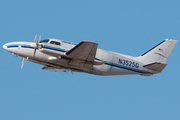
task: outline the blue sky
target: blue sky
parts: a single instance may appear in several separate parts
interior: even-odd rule
[[[69,73],[60,73],[41,70],[43,66],[26,61],[23,69],[20,69],[21,65],[21,59],[12,55],[1,47],[1,61],[0,65],[1,69],[0,90],[0,120],[40,120],[55,120],[59,119],[66,120],[97,120],[101,119],[106,120],[117,120],[121,119],[126,120],[157,120],[161,119],[166,120],[180,120],[180,98],[179,94],[180,88],[180,73],[179,69],[180,53],[180,45],[178,42],[167,62],[168,65],[162,73],[147,77],[137,75],[121,76],[98,76],[81,73],[74,73],[74,76]],[[42,39],[51,38],[56,38],[78,43],[85,39],[99,43],[99,48],[134,56],[138,56],[142,54],[167,38],[180,40],[180,0],[128,0],[124,1],[116,0],[35,0],[28,1],[20,0],[0,0],[0,13],[1,17],[0,22],[0,45],[10,42],[17,41],[34,41],[34,35],[42,35]]]

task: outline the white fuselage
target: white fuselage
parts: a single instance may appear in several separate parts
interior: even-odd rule
[[[34,56],[34,47],[37,43],[29,42],[14,42],[6,44],[2,47],[8,51],[16,55],[27,59],[27,60],[46,66],[42,69],[48,70],[52,70],[56,71],[60,70],[67,71],[72,71],[83,72],[98,75],[117,75],[138,74],[153,74],[153,71],[150,70],[143,67],[144,64],[141,61],[138,57],[134,57],[121,54],[104,50],[100,49],[97,49],[96,55],[95,57],[95,61],[100,62],[104,62],[104,64],[98,65],[93,65],[93,69],[92,70],[77,66],[73,66],[68,64],[70,60],[64,57],[63,57],[67,51],[73,48],[76,44],[69,42],[61,40],[54,39],[50,39],[49,43],[40,43],[41,47],[41,48],[37,49],[37,50]],[[60,42],[60,45],[58,45],[50,44],[50,41],[53,41],[51,40]]]

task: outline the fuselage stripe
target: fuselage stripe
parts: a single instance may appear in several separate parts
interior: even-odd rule
[[[21,44],[9,44],[11,45],[7,45],[7,48],[19,47],[20,46],[24,48],[28,48],[35,49],[29,45]]]
[[[43,45],[42,48],[53,50],[57,51],[66,52],[68,52],[64,49],[54,47],[50,47],[50,46]]]
[[[103,61],[97,58],[94,59],[102,62],[105,62],[106,65],[108,65],[120,68],[130,70],[135,72],[144,73],[152,74],[153,73],[141,70],[128,67],[114,63],[106,61]]]

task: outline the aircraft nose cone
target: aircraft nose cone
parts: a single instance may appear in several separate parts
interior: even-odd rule
[[[4,44],[3,47],[6,51],[7,49],[7,44]]]
[[[13,54],[16,50],[17,49],[11,48],[9,47],[13,46],[13,43],[7,43],[3,45],[3,48],[7,51],[12,53],[13,51]]]

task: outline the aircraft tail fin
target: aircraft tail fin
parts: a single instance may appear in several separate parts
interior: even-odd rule
[[[139,57],[142,60],[140,61],[146,64],[156,63],[160,63],[165,64],[168,58],[171,53],[177,42],[177,40],[167,39],[164,40],[164,41],[159,44],[148,51]]]

